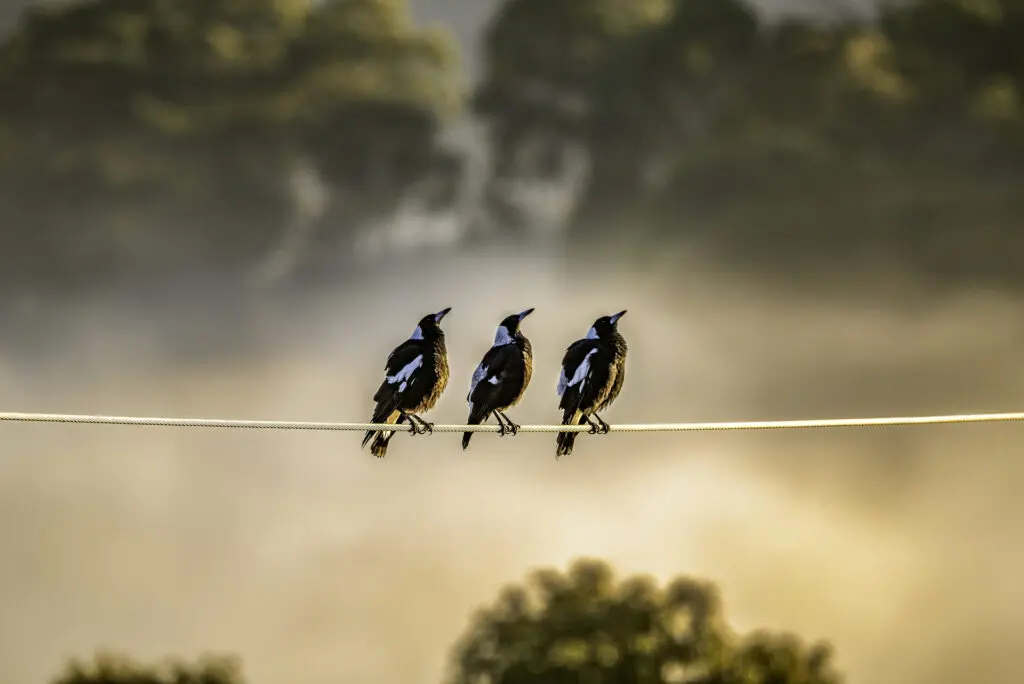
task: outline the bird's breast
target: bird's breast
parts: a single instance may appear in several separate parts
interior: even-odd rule
[[[435,366],[437,378],[436,385],[436,391],[439,396],[445,389],[448,383],[450,373],[446,347],[443,341],[439,341],[435,346],[434,352]]]

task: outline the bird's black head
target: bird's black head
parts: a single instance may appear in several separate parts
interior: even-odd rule
[[[451,306],[441,310],[436,313],[428,314],[421,319],[413,333],[410,339],[431,339],[443,333],[440,328],[440,323],[446,314],[450,312]]]
[[[617,324],[620,318],[626,314],[626,309],[615,314],[598,318],[588,332],[587,338],[592,339],[609,339],[617,330]]]
[[[503,319],[499,325],[495,337],[495,345],[507,344],[511,342],[519,331],[522,320],[534,311],[532,307],[517,314],[510,315]]]

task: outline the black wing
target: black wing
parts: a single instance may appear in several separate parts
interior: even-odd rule
[[[574,409],[581,406],[586,407],[607,380],[610,370],[605,351],[597,340],[582,339],[569,346],[562,360],[562,369],[558,384],[558,393],[562,398],[558,407],[564,409]]]
[[[518,385],[523,379],[523,368],[521,352],[514,343],[490,348],[474,372],[467,400],[471,404],[504,405],[503,395],[510,394],[510,399],[515,397],[520,389]]]
[[[428,351],[419,340],[407,340],[392,351],[385,365],[386,376],[374,396],[374,401],[381,402],[407,390],[419,374],[422,368],[428,361]]]
[[[567,348],[561,363],[561,371],[557,387],[557,393],[561,397],[560,408],[567,406],[574,405],[578,402],[578,383],[569,384],[576,378],[576,374],[582,364],[592,350],[596,348],[596,340],[582,339],[573,343]],[[566,397],[567,391],[570,396]]]

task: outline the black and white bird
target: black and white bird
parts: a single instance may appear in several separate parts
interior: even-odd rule
[[[624,381],[627,344],[617,329],[618,320],[627,312],[624,310],[613,315],[598,318],[583,339],[578,340],[568,347],[563,359],[557,391],[561,399],[559,407],[563,412],[562,425],[582,425],[584,421],[591,425],[590,434],[606,434],[611,428],[597,413],[610,406],[620,393]],[[572,453],[577,432],[558,432],[556,458]]]
[[[531,344],[521,331],[520,326],[524,318],[535,310],[531,308],[516,314],[511,315],[502,320],[497,329],[492,347],[485,354],[472,376],[467,400],[469,408],[468,425],[482,424],[492,413],[499,424],[501,436],[517,433],[519,426],[511,421],[504,412],[516,404],[521,399],[531,380],[533,368]],[[467,448],[473,432],[465,432],[462,441],[463,450]]]
[[[377,424],[410,422],[414,435],[432,431],[433,425],[417,415],[433,408],[446,388],[449,377],[449,370],[444,332],[440,329],[440,323],[451,307],[423,317],[409,338],[391,352],[385,366],[386,376],[373,398],[376,403],[371,422]],[[369,430],[364,436],[362,448],[372,440],[371,453],[378,458],[383,458],[394,432]]]

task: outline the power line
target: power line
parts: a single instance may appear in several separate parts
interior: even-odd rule
[[[177,418],[6,412],[0,412],[0,422],[68,424],[91,424],[154,427],[258,429],[320,431],[411,431],[408,425],[265,420],[239,420],[204,418]],[[1024,412],[967,414],[927,416],[761,421],[703,422],[646,424],[614,424],[609,427],[612,432],[688,432],[825,428],[1010,422],[1024,421]],[[559,425],[521,425],[518,431],[536,433],[575,432],[587,432],[591,429],[586,425],[567,426]],[[434,424],[433,432],[497,432],[501,429],[495,424],[469,425]]]

